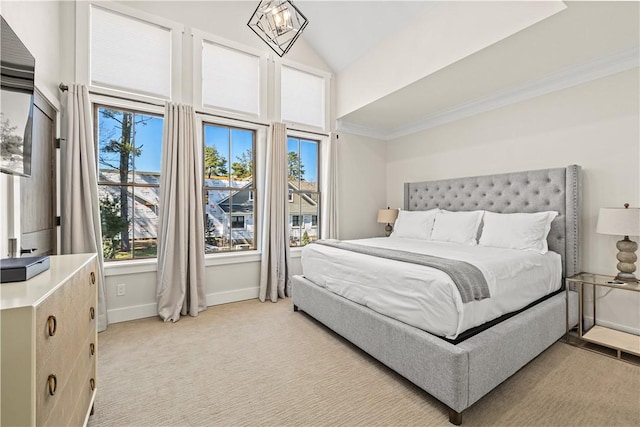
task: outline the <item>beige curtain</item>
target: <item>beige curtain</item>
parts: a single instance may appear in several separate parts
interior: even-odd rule
[[[166,103],[163,134],[162,167],[158,235],[158,257],[157,290],[158,314],[165,321],[178,321],[181,314],[195,316],[207,307],[206,302],[204,264],[204,234],[202,192],[202,156],[196,136],[195,114],[192,107],[171,103]]]
[[[62,145],[61,190],[61,250],[62,254],[85,253],[97,253],[98,261],[98,314],[97,321],[98,331],[106,330],[108,324],[104,283],[102,242],[99,199],[97,182],[96,149],[94,142],[92,113],[88,90],[85,85],[70,84],[67,93],[66,114],[66,142]]]
[[[289,240],[288,217],[288,190],[287,177],[288,171],[286,126],[281,123],[274,123],[270,126],[267,144],[266,168],[262,242],[261,265],[259,299],[263,302],[268,298],[273,302],[277,302],[277,299],[286,297],[289,274]]]
[[[338,230],[338,157],[337,152],[339,139],[337,134],[333,134],[322,143],[322,152],[321,156],[322,162],[322,169],[321,192],[322,196],[321,213],[321,238],[326,239],[337,239],[339,235]]]

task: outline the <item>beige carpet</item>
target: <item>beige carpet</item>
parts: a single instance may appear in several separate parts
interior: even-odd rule
[[[111,325],[108,330],[99,335],[98,392],[90,427],[135,425],[162,426],[409,426],[449,425],[445,406],[304,314],[292,312],[290,299],[273,304],[252,300],[209,308],[197,318],[183,318],[174,325],[152,318]],[[640,426],[640,367],[558,342],[489,394],[463,413],[463,425],[545,426]]]

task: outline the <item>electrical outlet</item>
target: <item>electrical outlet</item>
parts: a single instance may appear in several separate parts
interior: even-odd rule
[[[125,284],[118,284],[116,288],[116,292],[117,296],[123,296],[126,294],[125,289]]]

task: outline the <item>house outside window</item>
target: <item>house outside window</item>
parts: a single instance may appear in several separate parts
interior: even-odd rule
[[[144,258],[152,258],[157,256],[157,240],[163,121],[161,116],[125,109],[96,105],[94,109],[94,120],[97,145],[98,191],[101,214],[103,255],[106,261]]]
[[[255,201],[258,196],[255,186],[255,131],[237,127],[206,123],[203,126],[204,154],[203,158],[204,184],[204,198],[207,202],[204,207],[205,235],[205,254],[242,250],[255,249]]]
[[[298,137],[288,136],[288,172],[289,202],[289,230],[291,247],[303,246],[318,239],[319,235],[318,219],[320,214],[320,208],[319,171],[320,167],[319,158],[319,141]]]

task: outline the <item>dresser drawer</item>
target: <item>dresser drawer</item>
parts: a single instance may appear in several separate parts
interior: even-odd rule
[[[35,322],[36,334],[36,362],[37,366],[44,362],[49,356],[57,345],[64,345],[65,339],[69,339],[72,335],[71,328],[73,328],[73,319],[75,316],[74,303],[74,299],[77,299],[77,295],[74,296],[74,281],[70,279],[57,288],[55,292],[46,299],[46,300],[36,307],[36,318]]]
[[[36,373],[36,421],[37,425],[45,425],[45,421],[51,416],[53,412],[56,412],[56,419],[63,421],[70,416],[69,410],[63,412],[67,414],[59,412],[65,408],[58,407],[63,402],[70,399],[73,381],[74,364],[77,358],[79,351],[80,344],[70,339],[60,343],[64,345],[56,345],[54,350],[42,364],[37,366]],[[71,338],[77,336],[77,325],[69,331],[68,337]],[[50,380],[50,375],[55,377]],[[49,425],[61,425],[53,423]],[[53,396],[50,392],[54,392]]]
[[[90,404],[97,385],[96,380],[96,358],[97,356],[94,337],[87,337],[83,345],[86,349],[80,353],[78,360],[76,362],[76,368],[73,378],[76,405],[68,425],[82,425],[86,416]],[[90,343],[94,343],[94,354],[92,355],[90,349]]]
[[[91,360],[95,361],[95,356],[90,355],[89,343],[93,341],[95,354],[97,313],[96,300],[96,283],[89,278],[95,264],[91,263],[83,268],[73,277],[65,283],[38,308],[36,319],[43,319],[46,324],[48,317],[41,313],[58,313],[57,329],[53,336],[49,336],[49,324],[45,335],[36,340],[36,425],[69,425],[76,411],[76,407],[80,399],[80,391],[88,388],[84,383],[90,369]],[[51,395],[49,388],[49,375],[55,375],[57,388],[55,394]]]
[[[86,301],[89,297],[96,298],[97,296],[97,283],[96,266],[94,263],[90,263],[90,264],[84,267],[81,271],[76,277],[79,283],[76,289],[78,290],[78,299],[81,301]]]

